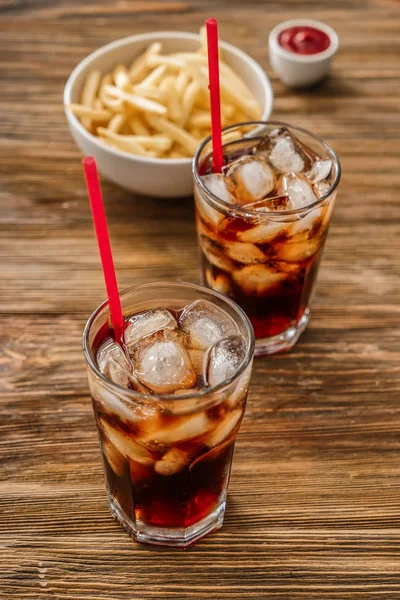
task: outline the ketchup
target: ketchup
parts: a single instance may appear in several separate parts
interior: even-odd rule
[[[278,39],[280,45],[288,51],[303,55],[310,55],[319,53],[325,51],[330,45],[330,38],[326,33],[316,28],[309,26],[295,26],[284,30],[279,34]]]

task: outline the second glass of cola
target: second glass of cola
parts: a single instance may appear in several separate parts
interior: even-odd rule
[[[252,122],[223,129],[224,166],[222,173],[211,173],[211,141],[208,137],[198,149],[193,164],[195,187],[196,223],[201,251],[203,284],[229,296],[243,308],[253,325],[256,338],[256,355],[273,353],[290,349],[305,329],[309,318],[309,306],[328,230],[340,177],[340,164],[334,151],[320,138],[302,129],[275,122]]]

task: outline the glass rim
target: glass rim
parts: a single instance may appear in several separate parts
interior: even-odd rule
[[[110,388],[120,394],[123,393],[125,399],[136,400],[155,401],[160,400],[164,402],[178,402],[198,398],[203,398],[227,388],[236,379],[242,374],[249,364],[253,357],[255,346],[255,338],[253,328],[249,319],[243,310],[233,301],[229,298],[219,293],[204,286],[185,282],[149,282],[151,283],[138,284],[125,289],[120,292],[120,296],[125,295],[135,290],[146,288],[155,288],[159,286],[175,287],[177,288],[182,287],[205,291],[211,295],[219,298],[232,307],[241,317],[246,326],[248,334],[248,342],[246,350],[246,356],[232,376],[226,379],[218,385],[187,394],[182,394],[177,396],[162,394],[146,394],[120,386],[102,374],[97,366],[89,345],[89,335],[93,324],[96,318],[109,303],[107,299],[96,308],[87,321],[84,328],[82,339],[82,347],[87,364],[95,375],[106,384]]]
[[[296,209],[285,211],[273,211],[265,213],[261,213],[254,210],[250,210],[244,205],[232,204],[221,199],[205,186],[201,178],[198,171],[200,156],[207,144],[212,140],[211,134],[201,142],[197,149],[192,162],[192,172],[194,180],[197,185],[217,206],[229,211],[234,212],[244,217],[256,218],[259,220],[264,217],[272,220],[277,219],[281,220],[282,217],[302,214],[308,212],[322,204],[331,196],[338,186],[341,176],[341,167],[339,159],[336,153],[324,139],[317,135],[301,127],[294,126],[286,122],[270,120],[268,121],[251,121],[239,123],[223,128],[222,133],[227,132],[237,128],[254,125],[255,127],[260,126],[271,125],[279,127],[286,127],[293,130],[301,132],[311,137],[324,146],[334,163],[336,168],[336,173],[335,178],[328,191],[314,202],[306,206]],[[240,139],[245,139],[245,135]]]

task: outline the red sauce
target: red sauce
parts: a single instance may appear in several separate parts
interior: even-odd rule
[[[284,30],[279,34],[278,39],[280,45],[288,51],[303,55],[310,55],[319,53],[325,51],[330,45],[330,38],[325,32],[310,26],[296,26]]]

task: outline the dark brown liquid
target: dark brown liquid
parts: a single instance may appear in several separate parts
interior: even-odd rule
[[[317,274],[327,230],[322,227],[322,219],[315,223],[313,229],[307,233],[307,240],[318,237],[315,254],[303,260],[287,263],[277,259],[276,244],[289,243],[284,234],[272,244],[253,244],[265,254],[265,265],[277,270],[288,271],[283,281],[262,292],[249,292],[235,282],[235,277],[211,263],[205,252],[201,251],[203,279],[205,283],[209,285],[210,273],[214,282],[220,275],[229,279],[229,296],[245,311],[253,326],[256,338],[261,339],[281,334],[291,327],[296,326],[308,306]],[[227,219],[223,229],[217,232],[211,228],[211,224],[204,221],[199,211],[197,211],[197,220],[201,225],[201,230],[207,237],[207,229],[212,237],[215,251],[224,255],[224,244],[228,241],[238,241],[237,234],[250,229],[253,225],[241,218]],[[238,264],[238,271],[244,265]]]
[[[174,448],[185,451],[192,457],[191,462],[176,473],[169,475],[162,475],[156,472],[152,465],[145,465],[129,458],[121,459],[120,468],[116,470],[107,457],[107,452],[103,453],[107,486],[111,495],[118,503],[128,518],[134,523],[138,521],[149,525],[163,527],[189,527],[210,514],[217,508],[223,499],[228,482],[237,426],[231,436],[220,445],[210,450],[202,445],[201,438],[174,445]],[[93,401],[97,421],[107,421],[114,430],[122,429],[127,433],[127,427],[116,418],[99,412],[97,402]],[[155,451],[151,454],[156,461],[161,457],[162,453]],[[110,444],[99,427],[103,444]],[[131,430],[130,435],[136,436]]]
[[[142,420],[137,418],[133,409],[131,417],[125,412],[118,414],[117,409],[105,399],[93,397],[93,406],[100,437],[107,485],[110,495],[118,504],[129,520],[134,524],[141,523],[159,527],[186,528],[208,516],[223,502],[228,481],[235,439],[243,414],[247,391],[245,389],[232,407],[229,398],[223,397],[220,402],[204,411],[199,410],[193,415],[175,415],[171,409],[157,404],[156,397],[153,403],[155,410]],[[162,443],[157,441],[157,431],[164,432],[187,426],[188,420],[197,415],[203,415],[208,424],[208,428],[186,441]],[[188,458],[175,472],[161,474],[157,469],[157,464],[171,451],[176,451]],[[220,443],[211,443],[208,435],[220,425],[224,425],[233,414],[239,416],[220,439]],[[107,336],[112,337],[112,331],[106,323],[94,339],[93,348],[97,350]],[[145,454],[145,458],[134,456],[135,448],[129,449],[130,442],[136,443]],[[118,403],[118,392],[115,396]]]

